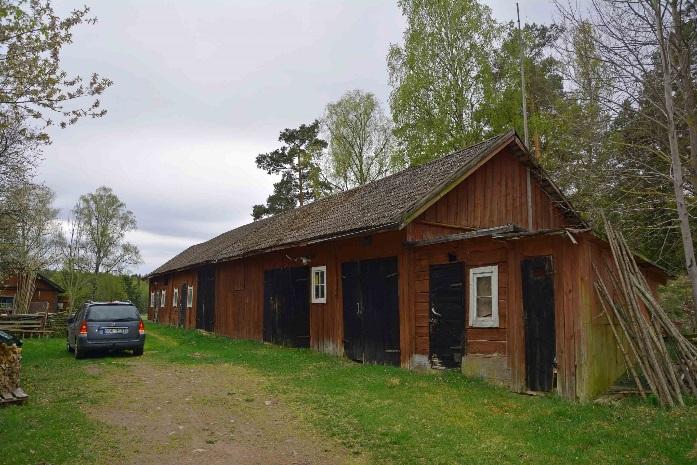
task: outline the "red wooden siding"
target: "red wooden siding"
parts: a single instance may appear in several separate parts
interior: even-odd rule
[[[39,308],[43,311],[47,303],[47,311],[53,313],[57,311],[58,299],[58,291],[40,277],[37,277],[35,291],[31,301],[32,307],[31,311],[34,311],[34,309]],[[13,297],[16,295],[17,287],[17,281],[16,276],[10,276],[5,282],[0,284],[0,296]]]
[[[164,324],[177,325],[179,322],[179,309],[173,307],[173,291],[175,287],[180,288],[182,284],[193,285],[193,302],[192,307],[186,309],[186,316],[185,327],[190,328],[195,327],[196,298],[197,294],[196,275],[196,270],[186,270],[155,278],[150,279],[148,299],[148,318],[153,321],[156,310],[150,306],[150,293],[157,292],[166,291],[166,305],[162,308],[158,308],[158,321]]]
[[[215,311],[215,332],[229,337],[261,340],[263,328],[264,272],[271,269],[301,266],[301,257],[309,261],[309,266],[327,266],[327,301],[322,304],[310,304],[310,346],[316,350],[339,355],[343,353],[343,302],[341,268],[342,262],[396,256],[398,260],[401,365],[405,367],[423,366],[429,359],[429,266],[456,260],[465,263],[465,307],[469,306],[469,270],[473,267],[498,265],[499,328],[467,328],[466,355],[492,359],[505,365],[507,381],[516,392],[525,390],[525,337],[523,320],[521,262],[525,257],[552,256],[554,271],[556,353],[558,366],[557,381],[559,393],[564,397],[586,399],[608,386],[624,368],[608,332],[593,291],[592,263],[604,263],[609,259],[607,245],[588,233],[575,234],[575,243],[563,234],[510,239],[477,238],[425,246],[414,246],[412,241],[468,230],[514,224],[527,228],[527,169],[511,154],[505,151],[495,156],[429,208],[403,230],[386,232],[277,251],[216,264]],[[173,287],[186,283],[194,285],[194,307],[187,310],[186,327],[194,327],[198,294],[196,282],[197,270],[193,269],[150,278],[151,291],[167,290],[167,306],[159,311],[160,322],[177,324],[178,311],[172,307]],[[532,177],[533,225],[535,229],[557,229],[570,224]],[[653,284],[660,279],[660,272],[647,275]]]
[[[435,237],[450,233],[512,224],[528,228],[527,191],[527,168],[514,156],[505,150],[492,158],[429,208],[407,227],[410,241]],[[568,221],[533,176],[531,182],[533,221],[533,229],[556,229],[570,225]]]

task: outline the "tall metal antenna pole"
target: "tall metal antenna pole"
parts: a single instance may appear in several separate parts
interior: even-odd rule
[[[524,64],[524,46],[520,17],[519,4],[516,3],[519,36],[520,54],[521,89],[524,133],[524,142],[526,147],[529,147],[529,142],[528,121],[527,114],[526,91],[525,79]]]
[[[524,132],[524,142],[526,149],[529,145],[529,137],[527,111],[526,92],[524,66],[524,44],[520,18],[519,4],[516,1],[516,7],[518,24],[520,55],[521,89]],[[530,167],[528,167],[526,171],[526,191],[527,215],[528,231],[534,231],[532,196],[532,187]]]

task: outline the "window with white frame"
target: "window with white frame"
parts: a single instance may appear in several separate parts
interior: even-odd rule
[[[193,304],[193,286],[189,285],[187,291],[187,308],[191,308]]]
[[[162,289],[164,290],[161,290],[161,298],[160,307],[163,308],[166,306],[166,290]]]
[[[470,289],[469,322],[470,326],[475,327],[499,327],[498,299],[498,265],[491,266],[479,267],[470,269]]]
[[[312,267],[311,271],[312,279],[312,303],[326,303],[326,266],[319,266],[317,267]]]
[[[150,307],[155,307],[155,292],[151,292],[150,295]]]
[[[179,298],[178,292],[178,288],[174,288],[173,293],[173,295],[172,306],[176,308],[178,305],[178,296]]]

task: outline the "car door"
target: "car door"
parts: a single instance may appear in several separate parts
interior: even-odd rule
[[[68,325],[68,339],[71,340],[74,338],[75,332],[75,325],[78,318],[78,315],[80,310],[77,311],[73,313],[71,322]]]

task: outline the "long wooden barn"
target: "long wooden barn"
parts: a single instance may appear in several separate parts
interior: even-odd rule
[[[238,228],[187,249],[150,273],[150,318],[162,323],[202,329],[234,338],[261,340],[292,347],[305,347],[367,363],[391,364],[409,368],[460,368],[467,375],[480,376],[519,391],[555,391],[566,398],[586,400],[609,387],[626,369],[593,289],[592,263],[605,270],[611,259],[608,245],[591,233],[584,222],[535,161],[513,131],[426,164],[403,171],[380,180]],[[653,286],[665,280],[665,274],[658,268],[642,260],[642,266]]]

